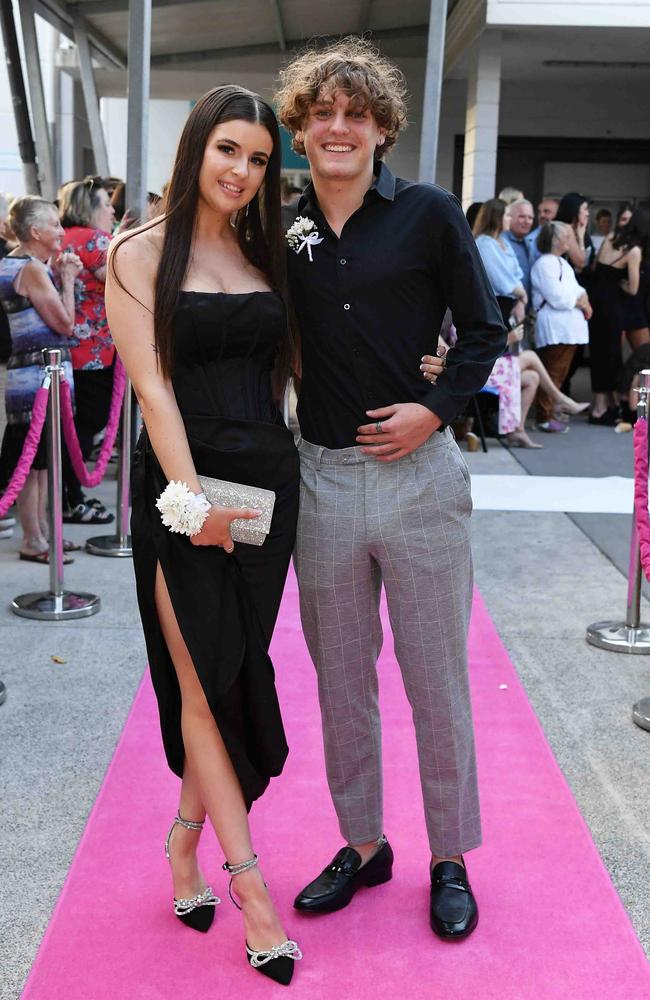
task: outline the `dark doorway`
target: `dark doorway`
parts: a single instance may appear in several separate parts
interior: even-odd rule
[[[535,203],[544,195],[543,187],[545,166],[549,163],[583,163],[650,164],[650,141],[646,139],[589,139],[510,136],[500,136],[498,141],[496,187],[497,192],[507,185],[514,185],[523,189],[528,197]],[[464,145],[464,134],[455,136],[454,173],[454,193],[461,198]],[[640,198],[647,199],[650,192],[639,192]]]

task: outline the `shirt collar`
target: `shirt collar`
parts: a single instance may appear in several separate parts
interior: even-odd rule
[[[373,191],[375,192],[386,201],[394,201],[395,195],[396,179],[390,170],[383,161],[380,161],[378,170],[374,177],[373,183],[364,197],[364,204]],[[317,200],[313,182],[310,182],[305,189],[298,203],[298,213],[301,213],[304,209],[308,210],[318,208]]]
[[[376,190],[379,195],[388,201],[393,201],[395,197],[396,180],[393,174],[384,162],[380,160],[379,169],[376,175],[372,186],[370,190]]]
[[[534,238],[534,231],[526,235],[520,239],[515,236],[509,229],[503,234],[509,242],[523,245],[526,243],[530,243],[531,238]]]

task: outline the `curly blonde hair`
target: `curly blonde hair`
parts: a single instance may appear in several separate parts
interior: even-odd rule
[[[340,91],[352,98],[357,108],[370,110],[378,125],[387,132],[384,144],[377,147],[376,155],[379,159],[396,143],[399,132],[407,126],[406,81],[401,71],[364,38],[349,36],[322,49],[309,49],[299,54],[281,70],[275,100],[279,120],[292,133],[294,151],[303,156],[305,152],[304,143],[296,137],[303,127],[311,105],[324,96],[332,96],[335,91]]]

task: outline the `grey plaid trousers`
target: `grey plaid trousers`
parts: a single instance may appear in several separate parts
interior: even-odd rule
[[[471,500],[467,467],[449,429],[435,434],[415,452],[393,463],[380,463],[357,448],[329,450],[301,440],[301,496],[295,559],[299,585],[302,624],[309,651],[317,671],[328,781],[343,837],[352,845],[376,840],[383,831],[381,738],[376,663],[383,639],[379,613],[380,592],[383,581],[397,656],[414,719],[426,824],[432,853],[442,857],[463,853],[481,844],[479,804],[467,666],[467,633],[471,605],[472,573],[469,527]]]

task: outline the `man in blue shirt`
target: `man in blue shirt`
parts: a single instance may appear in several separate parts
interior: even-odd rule
[[[528,200],[522,199],[513,203],[510,207],[511,224],[509,230],[503,232],[503,236],[511,245],[524,275],[523,282],[528,298],[528,308],[531,308],[531,280],[530,276],[532,267],[539,255],[534,236],[531,232],[535,219],[532,205]]]

